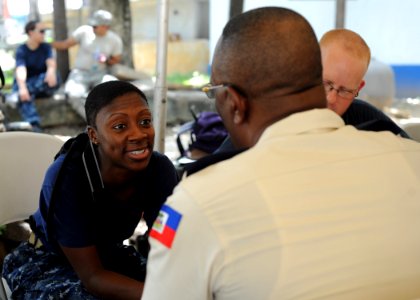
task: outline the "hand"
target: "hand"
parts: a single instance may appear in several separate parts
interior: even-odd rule
[[[109,65],[113,65],[119,63],[120,59],[120,56],[109,56],[107,60],[106,59],[106,64]]]
[[[25,87],[19,89],[19,97],[20,101],[24,102],[28,101],[32,100],[31,99],[28,89]]]
[[[44,80],[48,85],[49,87],[53,87],[57,85],[57,79],[55,73],[56,72],[47,72]]]

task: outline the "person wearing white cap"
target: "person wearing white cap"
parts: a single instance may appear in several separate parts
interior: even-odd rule
[[[85,96],[97,84],[103,82],[117,79],[110,74],[109,67],[120,62],[122,56],[123,46],[122,39],[114,32],[110,30],[113,18],[112,14],[105,10],[98,10],[93,13],[89,19],[88,25],[83,25],[76,29],[70,37],[62,41],[55,41],[50,44],[57,50],[65,50],[79,44],[79,48],[75,58],[74,65],[66,81],[64,89],[67,96],[69,96],[69,102],[80,115],[85,119],[84,106]]]

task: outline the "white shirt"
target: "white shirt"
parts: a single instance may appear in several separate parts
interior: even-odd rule
[[[152,235],[143,300],[157,299],[221,299],[225,300],[250,299],[332,299],[336,300],[391,299],[395,300],[420,298],[420,144],[388,133],[357,131],[353,126],[345,126],[340,117],[326,109],[293,114],[267,128],[255,147],[231,159],[209,167],[181,182],[166,204],[182,215],[170,249]]]
[[[73,38],[78,41],[79,47],[75,61],[75,68],[78,69],[93,71],[99,70],[103,70],[106,68],[106,64],[99,62],[101,58],[108,58],[112,56],[122,55],[123,46],[121,38],[117,34],[110,30],[103,36],[96,36],[92,27],[88,25],[82,25],[73,32]]]

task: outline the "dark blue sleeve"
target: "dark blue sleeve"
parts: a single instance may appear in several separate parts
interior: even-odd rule
[[[25,62],[26,54],[25,47],[26,46],[22,45],[17,48],[15,56],[16,61],[15,63],[16,67],[21,66],[26,66],[26,60]]]
[[[89,216],[90,190],[86,192],[86,188],[84,182],[84,177],[78,170],[79,168],[71,164],[62,167],[65,155],[60,155],[47,170],[42,187],[40,197],[39,209],[34,215],[38,235],[45,247],[51,251],[59,252],[59,245],[70,247],[86,247],[94,244],[93,231]],[[57,181],[59,171],[62,177]],[[53,189],[57,189],[54,192],[54,200],[52,200],[53,196]],[[53,213],[50,217],[50,209]],[[47,221],[49,224],[47,228]]]
[[[86,177],[76,164],[67,164],[62,177],[57,187],[57,197],[55,201],[53,222],[54,230],[54,235],[58,243],[63,246],[70,247],[83,247],[90,246],[95,244],[94,231],[92,220],[92,208],[89,206],[92,205],[91,194],[90,190],[86,181]]]
[[[37,211],[33,215],[35,222],[36,227],[35,231],[37,235],[41,240],[44,245],[49,249],[54,249],[53,243],[47,242],[47,218],[50,205],[52,192],[57,175],[60,169],[64,159],[64,155],[61,155],[50,165],[45,175],[40,194],[39,207]]]

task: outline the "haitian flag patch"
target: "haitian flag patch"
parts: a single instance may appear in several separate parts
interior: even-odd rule
[[[175,235],[177,229],[179,224],[182,217],[180,213],[173,209],[169,205],[164,204],[161,209],[157,218],[154,223],[151,231],[149,236],[154,238],[160,242],[167,247],[171,248]]]

